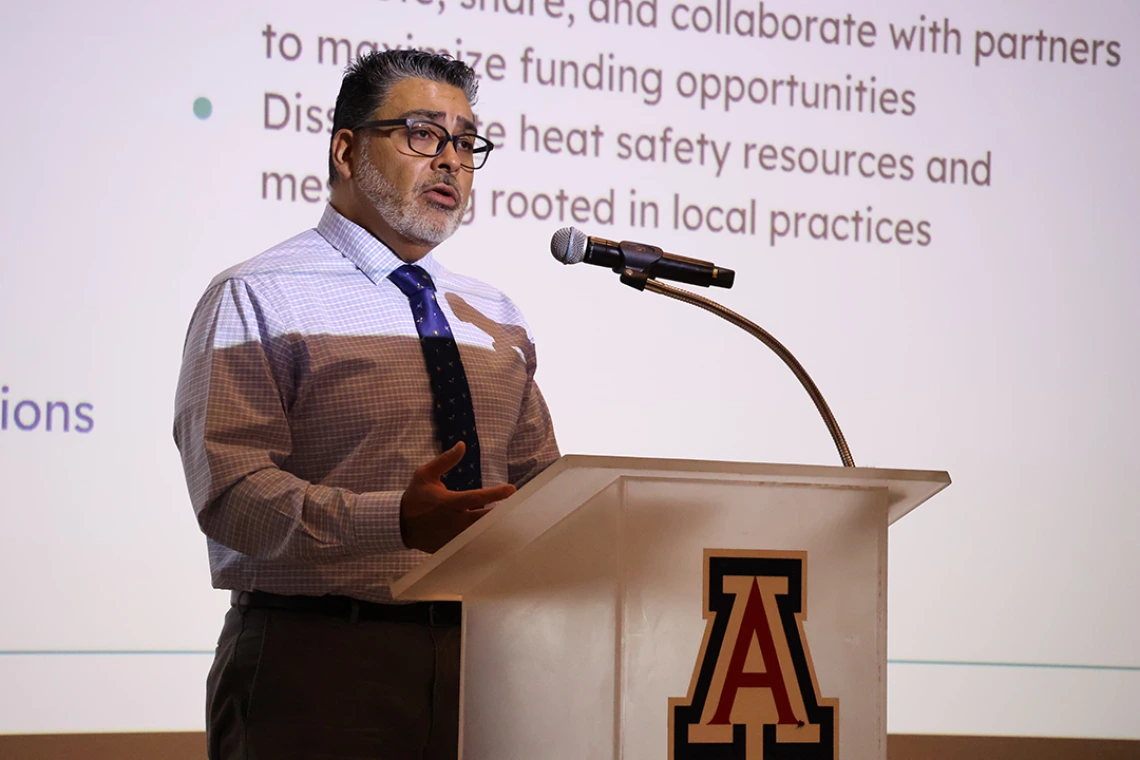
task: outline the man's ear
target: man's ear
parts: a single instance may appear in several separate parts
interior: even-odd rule
[[[333,137],[331,145],[331,152],[333,165],[339,179],[347,181],[353,177],[354,173],[355,152],[358,148],[358,142],[355,135],[350,129],[340,129]]]

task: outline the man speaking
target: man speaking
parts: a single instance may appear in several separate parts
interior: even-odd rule
[[[477,85],[473,71],[461,62],[417,51],[397,50],[366,56],[347,69],[337,101],[329,157],[332,198],[317,226],[215,277],[195,310],[185,344],[174,428],[195,513],[207,540],[214,587],[233,590],[206,690],[209,756],[220,758],[456,758],[457,750],[460,611],[457,603],[393,604],[388,586],[555,460],[559,453],[548,411],[534,379],[535,351],[522,315],[502,292],[444,268],[430,252],[457,230],[469,200],[474,172],[484,166],[493,146],[476,133],[472,110]]]

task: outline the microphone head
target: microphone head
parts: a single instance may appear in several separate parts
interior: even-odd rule
[[[587,235],[573,227],[559,229],[553,236],[551,242],[551,252],[554,257],[564,264],[576,264],[584,260],[588,239]]]

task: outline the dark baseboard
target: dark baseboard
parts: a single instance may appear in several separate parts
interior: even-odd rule
[[[928,735],[889,735],[888,740],[888,760],[1140,760],[1140,741],[1012,737],[987,737]],[[0,735],[0,758],[16,760],[206,760],[205,735],[201,732],[174,733],[7,735]]]
[[[987,737],[944,735],[888,735],[888,760],[1140,760],[1140,741],[1026,737]]]
[[[0,758],[15,760],[206,760],[205,732],[162,733],[0,735]]]

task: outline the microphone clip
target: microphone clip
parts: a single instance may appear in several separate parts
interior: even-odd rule
[[[643,270],[627,268],[621,271],[619,279],[623,283],[639,291],[644,291],[647,283],[650,278]]]
[[[660,248],[633,242],[624,241],[617,245],[621,253],[623,264],[613,268],[614,273],[619,273],[621,282],[639,291],[644,291],[647,282],[652,276],[649,271],[664,257],[664,252]]]

